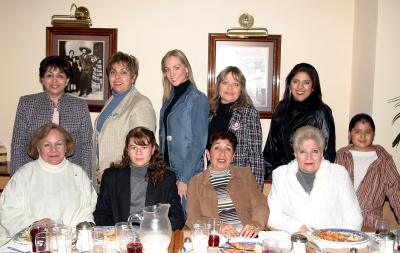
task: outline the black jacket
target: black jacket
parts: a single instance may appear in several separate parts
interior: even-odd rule
[[[268,137],[263,151],[265,163],[265,179],[269,179],[274,169],[280,166],[288,163],[295,158],[292,143],[292,134],[299,128],[306,125],[310,125],[321,129],[325,138],[326,146],[325,144],[324,154],[324,158],[334,163],[336,154],[335,143],[335,127],[331,109],[325,104],[314,99],[308,99],[307,101],[301,102],[292,101],[285,105],[281,102],[279,103],[275,112],[272,117]]]
[[[94,219],[97,226],[113,226],[118,222],[126,222],[130,214],[130,178],[131,170],[129,166],[122,169],[106,169],[103,174],[100,191],[97,202],[96,209],[94,212]],[[163,181],[154,186],[149,183],[146,192],[145,206],[154,205],[160,203],[167,203],[171,204],[168,215],[171,223],[172,230],[181,229],[185,223],[179,196],[177,191],[175,174],[171,171],[167,170]]]

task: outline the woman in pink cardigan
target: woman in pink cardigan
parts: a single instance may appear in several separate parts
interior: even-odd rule
[[[354,116],[351,120],[349,126],[349,145],[338,150],[336,156],[336,163],[343,165],[348,171],[353,182],[362,212],[363,218],[363,226],[374,227],[374,223],[377,218],[382,218],[383,207],[386,195],[388,197],[390,204],[394,211],[399,221],[400,219],[400,176],[392,157],[382,146],[373,144],[375,129],[374,121],[369,115],[361,113]]]

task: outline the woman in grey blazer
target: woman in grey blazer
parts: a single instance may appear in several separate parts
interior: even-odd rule
[[[256,178],[258,184],[261,191],[262,191],[264,180],[264,168],[262,152],[262,133],[259,112],[256,110],[250,97],[246,91],[246,80],[243,74],[239,68],[233,66],[229,66],[222,70],[218,75],[214,95],[210,101],[209,130],[209,137],[218,129],[227,129],[234,133],[238,139],[238,143],[233,163],[234,165],[244,167],[249,167]]]
[[[91,178],[91,160],[92,148],[91,144],[92,126],[87,103],[80,99],[64,93],[64,90],[68,83],[71,76],[71,68],[66,58],[59,56],[49,56],[41,61],[39,71],[40,82],[43,86],[44,91],[36,94],[27,95],[20,98],[15,119],[11,148],[11,175],[23,165],[33,160],[27,153],[28,142],[35,131],[45,123],[53,122],[61,126],[70,133],[76,145],[76,149],[74,154],[68,158],[68,160],[82,167]]]

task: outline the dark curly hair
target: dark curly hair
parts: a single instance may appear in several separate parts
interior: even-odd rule
[[[113,162],[110,167],[113,169],[118,169],[128,167],[130,162],[130,158],[128,154],[128,148],[130,139],[134,139],[134,143],[141,146],[150,145],[154,148],[154,152],[149,162],[149,165],[146,176],[148,182],[154,185],[161,182],[164,179],[167,167],[162,155],[159,150],[159,147],[157,143],[153,132],[145,127],[137,127],[131,130],[130,130],[126,137],[124,151],[123,150],[122,160],[118,162]]]

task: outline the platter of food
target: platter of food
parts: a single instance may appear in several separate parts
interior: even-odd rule
[[[360,244],[368,242],[369,238],[369,236],[365,233],[360,231],[345,229],[327,228],[329,229],[324,229],[314,230],[311,234],[312,238],[318,241],[333,243],[346,244]]]

